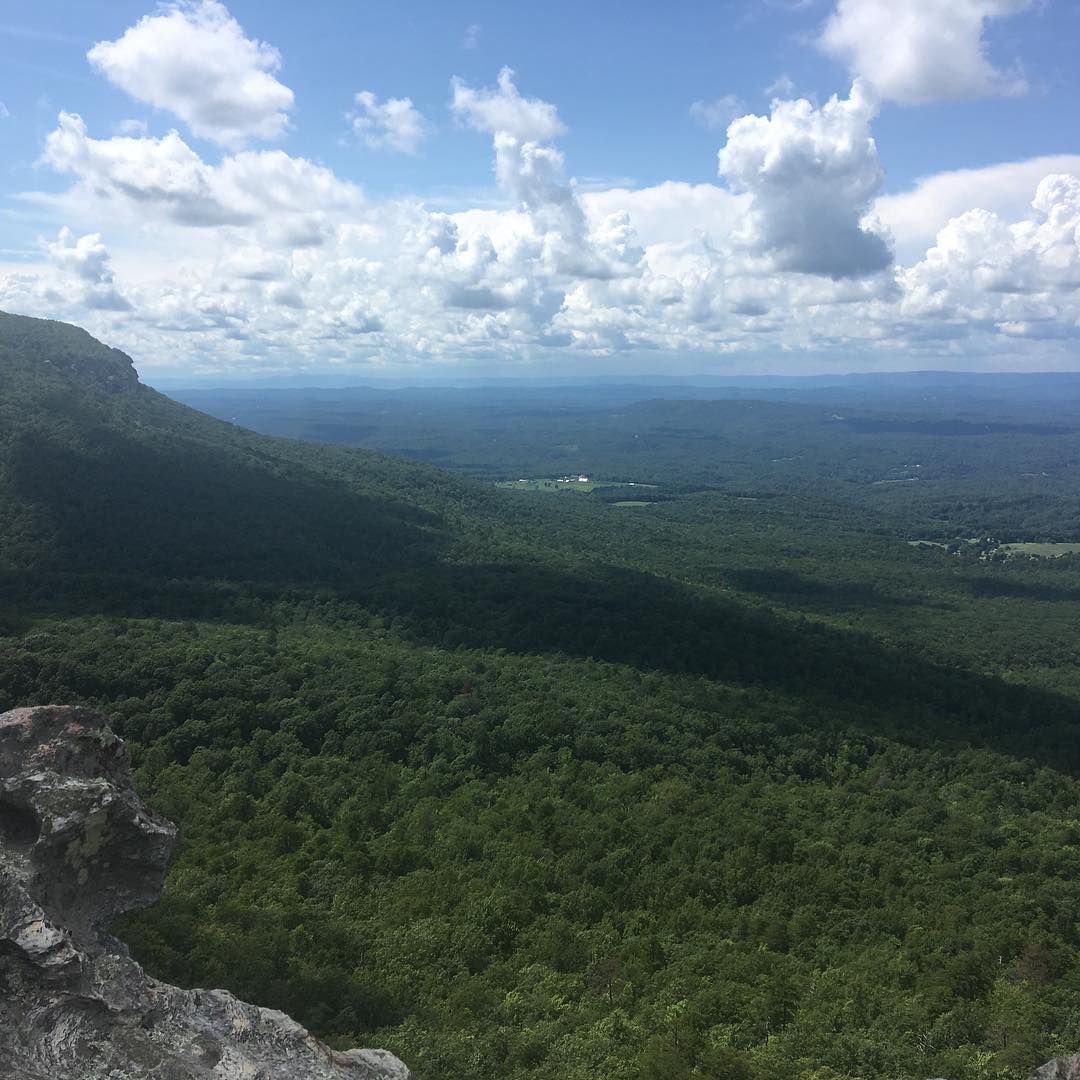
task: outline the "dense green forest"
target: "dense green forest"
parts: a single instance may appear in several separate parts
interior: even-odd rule
[[[1076,632],[1080,559],[1007,556],[984,539],[1077,541],[1075,479],[1079,424],[1066,394],[1044,410],[1014,394],[918,407],[916,397],[820,400],[609,401],[575,412],[540,401],[533,421],[489,401],[484,414],[516,435],[481,452],[482,424],[458,428],[446,403],[421,450],[459,472],[356,448],[272,438],[205,416],[137,384],[128,360],[72,327],[0,315],[0,705],[84,702],[104,709],[133,750],[143,795],[180,825],[181,845],[161,903],[115,928],[154,974],[185,985],[218,985],[289,1012],[336,1045],[386,1045],[426,1080],[849,1080],[877,1078],[1012,1080],[1055,1052],[1080,1050],[1080,644]],[[659,486],[632,507],[605,489],[572,495],[497,490],[490,481],[573,470]],[[888,486],[872,482],[919,463],[928,479]]]
[[[589,385],[516,389],[505,384],[462,388],[299,390],[188,390],[176,392],[188,404],[262,432],[371,449],[433,463],[489,481],[583,473],[599,479],[659,485],[659,492],[634,492],[633,499],[663,500],[708,489],[750,497],[798,496],[808,493],[865,514],[900,535],[936,540],[991,534],[1001,540],[1071,541],[1080,531],[1080,375],[979,376],[915,373],[908,376],[775,380],[749,387],[728,379],[709,385]],[[604,497],[626,500],[625,490]]]

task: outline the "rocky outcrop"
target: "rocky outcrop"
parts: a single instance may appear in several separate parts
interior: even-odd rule
[[[1054,1059],[1035,1070],[1032,1075],[1032,1080],[1080,1080],[1080,1054]]]
[[[50,706],[16,710],[0,715],[0,1080],[374,1080],[409,1080],[409,1070],[396,1058],[381,1050],[332,1051],[284,1014],[243,1003],[223,990],[182,990],[149,978],[107,928],[116,915],[151,904],[159,894],[176,835],[173,825],[151,813],[133,791],[127,752],[99,715],[79,708]]]

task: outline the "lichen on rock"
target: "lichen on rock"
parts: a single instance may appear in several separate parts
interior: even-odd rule
[[[107,929],[117,915],[152,904],[159,895],[175,840],[175,826],[149,811],[131,787],[130,761],[123,745],[97,713],[73,707],[41,706],[0,714],[0,1080],[409,1080],[410,1072],[395,1056],[380,1050],[331,1051],[285,1014],[243,1003],[224,990],[182,990],[150,978]]]
[[[1034,1071],[1032,1075],[1032,1080],[1080,1080],[1080,1054],[1063,1057],[1055,1058]]]

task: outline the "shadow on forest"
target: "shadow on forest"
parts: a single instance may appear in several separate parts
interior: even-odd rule
[[[829,721],[936,746],[980,744],[1070,770],[1080,766],[1075,704],[1063,697],[933,662],[855,632],[789,619],[647,574],[583,561],[561,568],[549,562],[467,563],[443,560],[452,538],[435,515],[389,497],[363,494],[288,462],[277,471],[223,458],[220,449],[131,452],[130,445],[107,443],[92,456],[59,449],[45,440],[14,454],[14,476],[56,539],[53,559],[28,576],[0,576],[0,597],[26,612],[196,618],[267,624],[281,601],[313,609],[317,617],[349,621],[359,605],[389,617],[394,632],[407,640],[444,647],[503,649],[519,653],[557,653],[754,686],[799,696],[825,708]],[[743,587],[809,596],[817,605],[834,604],[834,590],[783,572],[745,571]],[[841,592],[841,601],[871,606],[898,602],[867,586]],[[512,521],[492,518],[491,528],[510,532]]]
[[[998,598],[1002,597],[1055,602],[1073,602],[1080,601],[1080,588],[1064,586],[1047,582],[1028,582],[1005,578],[980,577],[969,580],[968,586],[975,597]]]
[[[225,455],[221,447],[184,439],[174,451],[151,445],[136,446],[120,435],[106,430],[95,432],[91,452],[79,452],[32,430],[16,439],[7,456],[12,492],[35,512],[38,556],[35,572],[97,572],[115,576],[151,576],[166,582],[189,578],[243,580],[266,585],[316,581],[352,580],[361,564],[403,566],[434,557],[439,545],[439,517],[403,500],[359,492],[284,457],[272,458],[251,447]]]
[[[534,565],[437,566],[426,578],[408,577],[385,581],[370,600],[398,617],[398,630],[413,640],[447,646],[502,648],[520,653],[551,652],[627,664],[637,668],[699,676],[793,694],[836,711],[838,721],[919,743],[988,745],[1011,754],[1034,757],[1061,770],[1080,767],[1075,703],[1060,695],[1005,682],[998,678],[939,664],[854,631],[833,628],[805,619],[795,622],[653,576],[611,567],[592,567],[587,574]]]
[[[892,608],[912,605],[912,599],[884,592],[874,584],[855,582],[831,583],[819,581],[782,568],[747,568],[726,570],[723,575],[728,584],[740,591],[754,593],[792,606],[825,613],[831,611],[859,608]],[[918,599],[919,606],[927,606],[925,599]],[[932,604],[941,607],[945,604]]]
[[[1080,768],[1076,704],[1063,696],[936,663],[852,631],[836,629],[805,619],[796,622],[638,572],[596,565],[578,573],[536,564],[459,565],[431,562],[409,568],[391,567],[349,587],[282,590],[267,584],[225,586],[196,581],[97,583],[71,578],[63,592],[78,602],[68,606],[58,591],[48,607],[58,613],[66,606],[118,615],[216,619],[270,625],[273,606],[285,598],[332,621],[350,622],[359,606],[385,615],[396,635],[418,644],[506,650],[518,654],[554,653],[630,665],[640,670],[691,675],[793,695],[819,708],[829,725],[848,726],[935,748],[983,746],[1071,772]]]

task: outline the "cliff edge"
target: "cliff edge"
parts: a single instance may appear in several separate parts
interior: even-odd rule
[[[150,978],[106,928],[118,914],[148,905],[158,898],[175,839],[175,826],[151,813],[132,789],[128,752],[98,714],[72,706],[43,706],[0,714],[0,1080],[388,1080],[410,1080],[409,1070],[395,1056],[380,1050],[332,1051],[284,1013],[245,1004],[223,990],[182,990]]]
[[[118,349],[107,346],[79,327],[58,321],[28,317],[0,311],[0,374],[10,375],[17,369],[34,372],[38,378],[53,375],[106,394],[129,393],[138,389],[139,380],[131,358]]]

